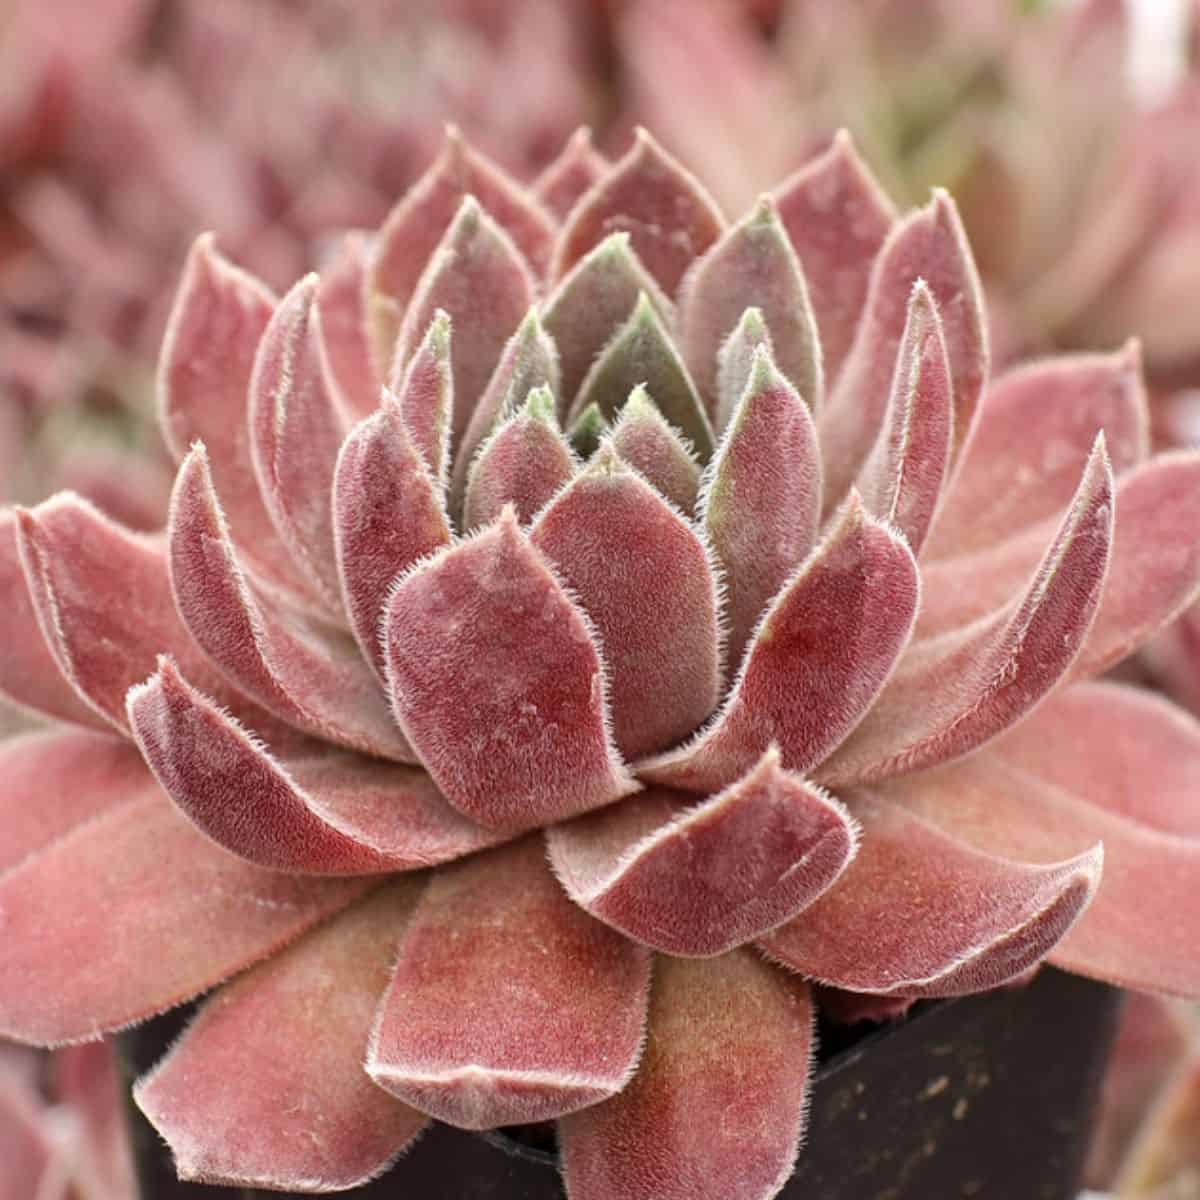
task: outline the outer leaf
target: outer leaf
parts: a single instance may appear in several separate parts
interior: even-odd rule
[[[527,523],[575,473],[577,463],[571,448],[556,425],[554,395],[548,387],[537,387],[530,391],[523,406],[499,426],[483,446],[471,467],[465,493],[462,526],[468,530],[478,528],[496,519],[508,504],[514,505],[520,522]]]
[[[321,353],[320,313],[316,305],[319,278],[311,274],[294,286],[279,304],[260,342],[250,386],[249,422],[251,454],[265,503],[280,539],[302,571],[315,585],[330,612],[340,613],[329,496],[338,450],[347,428],[327,383]]]
[[[385,365],[392,360],[392,347],[402,318],[432,255],[458,213],[465,197],[473,195],[494,221],[504,228],[524,257],[539,274],[545,269],[554,235],[553,222],[536,201],[484,156],[467,146],[456,129],[449,126],[441,154],[418,183],[409,190],[384,223],[377,238],[368,291],[377,361]]]
[[[822,347],[826,378],[836,382],[866,303],[872,266],[896,220],[893,206],[856,151],[847,132],[839,132],[828,151],[808,163],[774,191],[778,212],[808,280]]]
[[[748,775],[711,799],[689,808],[695,797],[655,788],[623,803],[548,830],[550,862],[572,898],[590,913],[641,943],[669,954],[703,957],[722,954],[765,933],[805,909],[841,874],[855,852],[856,830],[841,805],[798,777],[780,769],[778,752],[772,748]]]
[[[644,763],[638,774],[651,781],[698,791],[713,791],[725,786],[750,769],[773,742],[778,744],[785,769],[801,772],[822,761],[864,716],[887,679],[910,634],[918,601],[918,573],[910,551],[898,535],[866,514],[854,496],[823,543],[816,548],[768,608],[750,644],[735,687],[716,719],[690,744]]]
[[[656,1200],[767,1200],[776,1195],[791,1173],[804,1125],[813,1019],[809,990],[745,950],[708,960],[660,959],[656,964],[646,1048],[637,1075],[617,1097],[559,1122],[564,1177],[571,1200],[594,1200],[653,1195]]]
[[[719,406],[717,352],[736,329],[747,307],[757,305],[776,339],[778,368],[815,412],[820,406],[823,389],[821,349],[803,272],[771,197],[763,197],[754,209],[711,247],[689,272],[680,297],[680,346],[711,419],[716,419]]]
[[[717,586],[707,553],[689,522],[621,461],[610,447],[601,447],[587,468],[541,512],[531,532],[531,542],[546,556],[591,619],[604,653],[617,749],[630,758],[659,750],[687,735],[707,718],[718,702],[721,682]]]
[[[948,354],[935,302],[925,283],[914,285],[884,421],[875,444],[858,477],[857,485],[868,509],[895,525],[905,536],[915,554],[920,552],[933,519],[948,471],[953,429],[953,402]]]
[[[532,838],[437,873],[420,902],[402,941],[392,983],[384,1000],[368,1054],[367,1070],[377,1084],[423,1111],[459,1127],[475,1129],[549,1119],[608,1098],[625,1085],[639,1057],[649,980],[649,954],[580,911],[565,897],[545,865],[540,840]]]
[[[82,700],[60,670],[40,631],[35,605],[26,585],[18,549],[16,512],[0,509],[0,593],[5,599],[0,615],[0,642],[5,648],[0,657],[0,697],[36,713],[79,724],[107,729],[110,724]]]
[[[543,308],[544,324],[560,354],[562,417],[566,414],[593,362],[631,312],[642,294],[647,295],[658,313],[668,325],[673,321],[674,308],[634,253],[629,233],[615,233],[610,235],[579,261],[553,291]]]
[[[186,682],[167,659],[152,678],[129,693],[128,708],[135,739],[163,788],[200,829],[225,849],[257,865],[294,873],[359,875],[413,869],[452,859],[494,843],[496,837],[465,820],[448,805],[423,771],[349,755],[316,756],[285,762],[273,756],[236,721]]]
[[[482,395],[503,347],[534,300],[534,279],[514,243],[473,197],[467,197],[427,265],[404,317],[396,343],[392,372],[402,369],[418,349],[422,336],[439,309],[447,311],[454,325],[452,445],[457,445],[468,427],[474,405]]]
[[[904,331],[910,292],[917,279],[925,279],[941,316],[951,365],[954,405],[954,447],[957,452],[970,428],[987,374],[988,353],[979,280],[957,210],[948,195],[938,190],[929,205],[906,218],[893,229],[873,268],[868,299],[842,374],[819,421],[822,449],[826,464],[826,500],[833,503],[845,492],[866,457],[882,419]]]
[[[610,164],[594,147],[590,129],[585,126],[578,129],[568,140],[560,154],[539,175],[532,186],[532,193],[550,213],[561,221],[565,219],[577,203],[608,170]]]
[[[0,877],[0,911],[4,915],[6,948],[0,963],[0,1029],[8,1038],[45,1045],[92,1039],[182,1002],[267,955],[361,894],[367,885],[362,880],[322,880],[290,876],[248,865],[209,842],[157,791],[101,815]]]
[[[321,355],[326,381],[345,420],[352,422],[373,411],[378,401],[380,381],[374,369],[369,338],[368,316],[366,302],[370,247],[367,237],[360,233],[350,233],[343,236],[331,261],[322,270],[317,296]]]
[[[560,232],[551,267],[551,278],[560,279],[590,250],[613,232],[626,231],[631,235],[633,249],[663,290],[672,296],[691,262],[720,237],[724,222],[717,207],[699,182],[655,142],[645,130],[638,128],[633,146],[576,205]]]
[[[392,722],[376,679],[348,637],[318,626],[285,609],[259,603],[238,560],[213,486],[204,447],[198,444],[180,468],[172,498],[169,531],[171,580],[178,610],[202,648],[228,677],[282,720],[333,742],[384,757],[412,761],[412,753]]]
[[[1023,596],[985,621],[914,646],[866,719],[818,772],[820,780],[836,787],[881,779],[962,756],[1017,722],[1064,677],[1083,644],[1100,601],[1108,565],[1113,529],[1113,480],[1101,436],[1087,466],[1073,502]]]
[[[1132,342],[1115,354],[1064,355],[1019,367],[1004,374],[991,385],[930,546],[931,557],[940,558],[980,550],[1057,513],[1067,504],[1098,432],[1104,432],[1115,474],[1119,476],[1145,459],[1148,452],[1148,414],[1138,346]]]
[[[644,388],[639,386],[630,394],[612,430],[610,442],[614,451],[687,516],[694,514],[700,483],[700,471],[687,440],[668,424]]]
[[[454,391],[451,352],[451,320],[449,314],[440,309],[434,313],[420,345],[398,378],[394,379],[391,395],[405,427],[414,444],[420,452],[433,479],[443,488],[448,484],[451,454],[451,425],[454,406]]]
[[[154,786],[137,751],[123,740],[85,730],[34,732],[6,738],[0,745],[0,871],[4,871],[86,821]]]
[[[427,1124],[427,1118],[376,1089],[362,1070],[362,1056],[380,994],[386,986],[397,942],[425,881],[398,880],[228,986],[207,1002],[173,1049],[134,1089],[135,1100],[169,1144],[181,1179],[275,1189],[329,1191],[353,1187],[383,1172]]]
[[[592,365],[577,394],[569,418],[569,422],[594,403],[605,417],[611,418],[621,409],[633,388],[643,385],[667,420],[689,438],[702,462],[708,460],[713,446],[712,430],[699,396],[682,360],[648,297],[643,292],[630,316]]]
[[[564,818],[610,802],[635,789],[611,742],[604,671],[587,621],[519,527],[511,509],[484,531],[418,566],[396,583],[385,608],[384,638],[392,703],[398,720],[444,795],[466,815],[490,827],[527,827]]]
[[[744,394],[731,419],[705,480],[700,507],[703,523],[725,577],[728,598],[729,660],[736,667],[765,607],[814,546],[821,503],[821,464],[814,423],[804,399],[778,370],[765,346],[757,351]]]
[[[1103,854],[1099,845],[1071,860],[1038,867],[980,853],[885,799],[863,793],[848,799],[850,811],[864,826],[860,851],[841,879],[798,918],[762,939],[769,955],[809,977],[855,992],[916,997],[968,994],[994,987],[1014,978],[1041,960],[1068,930],[1092,898],[1099,880]]]

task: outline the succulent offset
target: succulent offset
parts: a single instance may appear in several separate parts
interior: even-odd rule
[[[164,437],[179,464],[165,536],[131,534],[70,493],[0,516],[5,694],[67,725],[2,747],[0,1034],[46,1046],[101,1036],[214,988],[186,1034],[134,1093],[188,1178],[303,1190],[346,1189],[385,1170],[432,1118],[470,1129],[555,1120],[571,1200],[774,1196],[791,1172],[802,1131],[817,984],[843,1009],[882,1010],[1016,981],[1042,961],[1132,987],[1200,995],[1200,727],[1161,698],[1093,677],[1124,657],[1194,599],[1200,579],[1200,454],[1151,457],[1137,347],[1028,363],[991,381],[977,274],[950,197],[898,216],[845,137],[731,224],[693,178],[644,134],[611,165],[579,135],[532,190],[523,190],[456,136],[369,243],[352,238],[332,267],[277,298],[201,238],[190,256],[162,353],[159,390]]]

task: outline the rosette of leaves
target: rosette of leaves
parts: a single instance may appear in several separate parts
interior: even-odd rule
[[[816,985],[842,1011],[980,991],[1017,979],[1041,961],[1137,988],[1199,994],[1200,729],[1165,701],[1114,683],[1089,683],[1193,599],[1200,576],[1200,456],[1150,457],[1137,348],[1026,364],[990,382],[977,276],[950,197],[898,216],[844,138],[732,224],[680,164],[642,133],[624,159],[607,164],[580,135],[530,191],[455,138],[372,239],[349,238],[331,269],[277,298],[200,238],[188,263],[160,361],[160,417],[179,467],[165,535],[135,536],[69,493],[3,516],[3,690],[62,724],[3,747],[0,1033],[43,1045],[95,1038],[211,990],[184,1036],[134,1092],[187,1178],[296,1190],[346,1189],[386,1169],[432,1118],[470,1129],[556,1120],[566,1189],[573,1200],[773,1196],[790,1174],[803,1129]]]

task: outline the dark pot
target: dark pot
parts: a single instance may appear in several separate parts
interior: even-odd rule
[[[1072,1200],[1076,1196],[1100,1084],[1117,1021],[1120,993],[1103,985],[1046,968],[1028,987],[917,1007],[904,1024],[863,1037],[826,1058],[816,1077],[806,1140],[797,1169],[779,1200],[919,1200],[979,1197],[988,1200]],[[435,1124],[389,1176],[343,1195],[364,1200],[418,1196],[425,1200],[563,1200],[552,1156],[500,1134],[475,1135]],[[131,1123],[143,1200],[268,1200],[281,1194],[178,1183],[169,1156],[155,1132],[134,1109]],[[178,1031],[182,1018],[172,1014],[120,1036],[121,1053],[131,1076],[151,1066]]]

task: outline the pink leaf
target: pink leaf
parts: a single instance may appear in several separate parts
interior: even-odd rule
[[[1065,676],[1085,640],[1101,598],[1109,562],[1113,525],[1113,480],[1101,436],[1098,440],[1071,505],[1024,594],[986,620],[912,646],[870,714],[818,773],[821,781],[835,787],[875,780],[933,765],[966,754],[1019,720]]]
[[[943,558],[980,550],[1056,514],[1067,504],[1098,432],[1103,430],[1117,477],[1144,460],[1149,450],[1147,401],[1136,342],[1116,354],[1064,355],[1012,369],[990,385],[930,545],[930,557]]]
[[[0,965],[0,1032],[17,1040],[45,1045],[91,1039],[174,1006],[271,953],[359,895],[368,886],[363,880],[330,880],[295,877],[249,865],[211,843],[156,790],[97,817],[0,877],[0,905],[7,947]]]
[[[392,373],[402,370],[419,348],[420,340],[439,309],[448,313],[454,327],[452,445],[457,445],[468,427],[474,406],[482,395],[504,346],[534,301],[534,279],[513,242],[472,196],[467,198],[433,254],[403,319],[395,347]]]
[[[618,458],[611,447],[600,447],[590,464],[539,515],[531,532],[531,542],[547,557],[592,621],[606,664],[615,743],[621,754],[630,758],[662,749],[690,733],[709,716],[718,701],[721,682],[717,586],[707,552],[689,522]]]
[[[78,826],[154,785],[138,753],[125,740],[80,729],[31,733],[7,738],[0,744],[0,871],[4,871]]]
[[[454,392],[452,366],[452,327],[449,314],[440,309],[434,313],[420,345],[398,378],[393,379],[391,396],[410,438],[421,453],[430,474],[443,490],[449,481],[451,450],[451,425],[454,406]],[[385,394],[384,405],[390,400]]]
[[[413,1106],[451,1124],[472,1129],[546,1120],[600,1101],[622,1089],[637,1062],[646,1008],[650,966],[648,953],[585,914],[567,899],[545,865],[540,839],[532,838],[436,873],[404,934],[391,985],[383,1002],[367,1058],[367,1070],[376,1083]]]
[[[771,1200],[790,1176],[803,1130],[813,1038],[813,1012],[808,987],[785,976],[748,950],[706,960],[663,958],[656,961],[646,1046],[637,1074],[616,1098],[563,1119],[559,1125],[563,1172],[571,1200],[612,1200],[651,1195],[657,1200]]]
[[[821,762],[862,719],[887,679],[910,634],[918,601],[918,573],[910,551],[898,535],[866,514],[854,496],[826,538],[810,554],[765,613],[750,644],[734,689],[716,719],[692,743],[643,764],[638,774],[651,781],[698,791],[719,790],[753,767],[773,742],[779,745],[783,767],[800,773]]]
[[[835,137],[830,149],[804,166],[774,191],[779,215],[798,256],[810,290],[823,353],[826,379],[835,384],[852,342],[860,316],[866,305],[872,265],[895,222],[895,209],[858,154],[845,130]]]
[[[331,262],[322,269],[317,298],[321,354],[327,383],[344,418],[352,421],[372,413],[378,401],[380,381],[374,369],[369,338],[366,291],[370,252],[369,238],[359,233],[348,233],[341,238]]]
[[[717,357],[717,400],[714,424],[718,431],[725,430],[744,394],[760,347],[774,355],[772,338],[759,308],[749,306],[742,314],[736,326],[720,347]]]
[[[134,1089],[135,1100],[170,1146],[178,1175],[183,1180],[288,1190],[340,1190],[361,1184],[383,1172],[427,1124],[427,1118],[374,1087],[361,1066],[378,1000],[387,984],[397,942],[424,880],[397,880],[221,990],[207,1002],[171,1051]]]
[[[5,599],[0,611],[0,642],[5,648],[0,657],[0,697],[34,713],[78,724],[108,729],[109,723],[84,702],[58,668],[56,660],[41,633],[35,605],[26,584],[18,550],[17,517],[13,510],[0,510],[0,593]]]
[[[590,128],[580,127],[569,139],[560,153],[542,172],[533,183],[531,190],[547,211],[560,221],[565,220],[578,201],[610,169],[610,164],[594,147]]]
[[[609,710],[603,666],[587,621],[519,527],[512,509],[481,533],[420,564],[396,583],[385,608],[385,649],[392,700],[398,720],[443,793],[461,812],[489,827],[526,827],[569,817],[615,800],[637,788],[617,756],[609,730]]]
[[[344,605],[362,653],[382,680],[385,674],[380,627],[387,591],[399,572],[449,542],[451,536],[441,492],[406,427],[396,399],[386,393],[382,407],[352,430],[343,445],[335,470],[333,501],[335,548],[341,574]]]
[[[632,313],[594,361],[575,398],[568,420],[570,425],[582,411],[594,403],[607,419],[618,413],[635,387],[643,386],[668,421],[688,437],[702,462],[711,455],[714,440],[711,426],[698,393],[666,328],[647,295],[642,293]]]
[[[479,448],[495,431],[498,425],[521,409],[534,388],[549,388],[551,417],[557,413],[557,399],[560,383],[557,349],[543,327],[536,310],[531,310],[505,347],[472,416],[456,457],[451,507],[458,513],[465,495],[468,477]]]
[[[967,994],[999,986],[1041,960],[1069,929],[1095,893],[1104,856],[1099,845],[1066,861],[1038,867],[978,852],[884,798],[862,793],[848,799],[849,812],[863,824],[860,851],[839,881],[796,919],[761,940],[770,956],[816,981],[857,992],[917,997]]]
[[[988,352],[980,286],[977,271],[954,203],[945,192],[936,191],[930,204],[897,224],[875,262],[865,308],[842,374],[818,420],[826,466],[826,500],[831,503],[840,499],[863,463],[883,416],[904,331],[911,289],[918,279],[925,280],[941,316],[951,367],[954,408],[954,446],[957,451],[970,429],[987,374]]]
[[[948,355],[936,305],[926,285],[920,282],[914,285],[884,421],[872,450],[859,474],[857,486],[868,509],[896,526],[905,536],[915,554],[919,554],[935,514],[948,471],[953,429],[953,402]]]
[[[298,283],[280,302],[260,342],[250,386],[249,412],[250,448],[263,499],[279,537],[304,575],[315,585],[327,610],[340,614],[329,495],[338,451],[345,432],[342,416],[327,385],[321,358],[320,312],[315,303],[318,290],[318,278],[312,274]]]
[[[576,205],[560,232],[550,272],[553,279],[560,279],[590,250],[613,232],[629,232],[636,254],[666,294],[673,296],[689,265],[720,237],[724,222],[715,203],[700,184],[682,165],[666,153],[644,129],[638,129],[633,146]]]
[[[814,423],[804,399],[776,368],[768,349],[762,346],[756,353],[746,388],[729,422],[704,482],[699,511],[728,588],[729,662],[736,668],[766,606],[811,550],[816,539],[821,499],[821,464]]]
[[[694,515],[700,482],[700,471],[687,440],[669,425],[644,388],[640,386],[631,392],[611,432],[610,443],[614,451],[687,516]]]
[[[33,1087],[6,1075],[0,1075],[0,1164],[0,1183],[8,1196],[39,1199],[47,1195],[53,1200],[68,1196],[68,1170],[63,1160],[64,1152],[56,1143],[54,1128],[48,1119],[41,1097]]]
[[[384,757],[412,761],[412,753],[392,721],[376,677],[358,653],[352,640],[340,632],[322,627],[281,606],[261,602],[239,562],[212,481],[204,446],[197,445],[180,468],[172,498],[169,532],[171,580],[180,614],[203,649],[228,677],[276,716],[300,729],[348,747]],[[143,669],[142,679],[154,668]]]
[[[468,530],[479,528],[496,519],[508,503],[514,505],[519,522],[527,523],[576,472],[577,460],[555,421],[555,399],[549,387],[532,388],[524,402],[485,442],[471,466],[465,490],[462,527]]]
[[[495,843],[495,836],[465,820],[443,800],[424,771],[350,755],[328,755],[281,761],[212,701],[187,683],[169,660],[163,659],[156,674],[129,693],[128,710],[136,741],[163,788],[202,831],[230,852],[261,866],[300,874],[366,874],[413,869],[452,859]]]
[[[719,955],[759,936],[804,910],[840,875],[855,852],[856,831],[841,805],[798,777],[780,769],[778,752],[772,748],[749,774],[719,794],[696,805],[694,796],[654,789],[576,821],[552,827],[547,834],[551,865],[576,904],[641,943],[668,954],[701,957]]]
[[[275,297],[257,280],[217,253],[211,234],[198,238],[190,253],[163,342],[158,377],[161,424],[165,441],[177,461],[182,461],[194,441],[201,440],[212,449],[220,488],[228,503],[232,536],[251,557],[256,570],[273,584],[299,596],[309,596],[307,584],[279,539],[262,498],[253,468],[247,413],[250,384],[257,348],[275,308]]]
[[[820,407],[823,388],[821,349],[803,272],[771,197],[763,197],[752,211],[723,235],[689,271],[680,294],[679,341],[686,361],[711,418],[715,419],[718,411],[718,351],[735,330],[748,306],[757,306],[776,340],[778,368],[814,412]]]
[[[543,307],[543,322],[560,355],[562,414],[564,418],[594,360],[628,318],[641,294],[647,295],[659,315],[669,325],[674,319],[674,308],[634,253],[629,233],[612,233],[580,260],[554,290]]]

